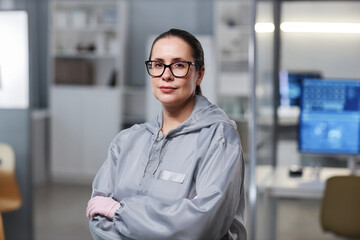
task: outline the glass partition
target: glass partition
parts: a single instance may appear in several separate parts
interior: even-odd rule
[[[255,193],[250,193],[250,201],[252,201],[251,217],[252,231],[249,239],[272,239],[275,235],[271,225],[273,209],[265,194],[259,188],[259,184],[263,182],[271,171],[272,167],[275,162],[275,137],[276,119],[274,113],[274,105],[275,93],[277,85],[274,79],[274,69],[276,66],[274,63],[274,43],[275,39],[274,28],[274,1],[256,1],[256,10],[254,42],[254,63],[252,91],[253,105],[252,109],[253,113],[253,122],[249,124],[254,126],[253,141],[253,153],[252,164],[255,168],[252,173],[255,175],[256,189]]]
[[[274,82],[273,78],[274,56],[274,28],[271,32],[271,26],[266,29],[258,29],[260,25],[265,23],[270,24],[273,22],[273,1],[258,1],[257,6],[256,23],[255,27],[257,47],[256,55],[255,59],[257,68],[256,71],[256,87],[255,91],[256,95],[257,133],[257,140],[258,144],[257,149],[257,163],[261,165],[266,164],[271,164],[272,162],[271,156],[273,156],[272,152],[272,133],[274,125],[273,111],[274,97]]]

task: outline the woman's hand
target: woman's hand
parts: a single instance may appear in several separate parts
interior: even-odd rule
[[[113,219],[116,210],[120,207],[120,203],[116,201],[109,197],[96,196],[94,197],[89,200],[86,212],[86,216],[89,218],[93,219],[96,214],[98,214],[106,217],[110,219]]]

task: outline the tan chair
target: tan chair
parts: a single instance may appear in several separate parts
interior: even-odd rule
[[[5,238],[4,234],[3,223],[1,214],[5,212],[16,210],[20,208],[22,200],[16,179],[15,174],[15,155],[13,149],[8,145],[0,142],[0,240],[4,240]]]
[[[339,236],[347,238],[353,238],[360,239],[360,176],[335,176],[328,179],[326,183],[326,186],[323,198],[320,219],[323,230],[331,232]]]

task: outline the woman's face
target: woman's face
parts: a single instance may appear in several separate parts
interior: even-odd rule
[[[196,71],[196,67],[191,65],[188,74],[184,77],[174,77],[169,68],[166,68],[162,76],[158,77],[151,77],[153,93],[156,98],[165,106],[173,107],[186,105],[186,103],[192,101],[195,91],[196,85],[200,85],[204,74],[204,67],[201,71]],[[158,40],[153,47],[151,56],[151,60],[155,61],[159,61],[167,65],[180,61],[187,61],[194,62],[194,58],[192,56],[192,51],[190,46],[185,41],[178,37],[169,36]]]

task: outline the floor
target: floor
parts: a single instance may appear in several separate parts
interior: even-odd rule
[[[48,184],[35,187],[34,198],[35,236],[35,240],[87,240],[91,239],[88,227],[88,221],[85,215],[85,210],[91,191],[91,186],[84,185],[62,184]],[[288,199],[278,201],[278,219],[277,240],[335,240],[336,238],[330,234],[326,234],[322,232],[319,224],[319,213],[320,201],[316,200],[300,200]]]
[[[277,224],[277,239],[282,240],[333,240],[340,239],[329,233],[324,233],[321,228],[319,220],[319,212],[321,204],[320,200],[309,200],[287,199],[278,200]]]
[[[91,192],[91,186],[83,185],[61,184],[48,184],[35,187],[34,196],[34,216],[35,240],[87,240],[92,239],[88,227],[88,221],[85,215],[85,211]]]

